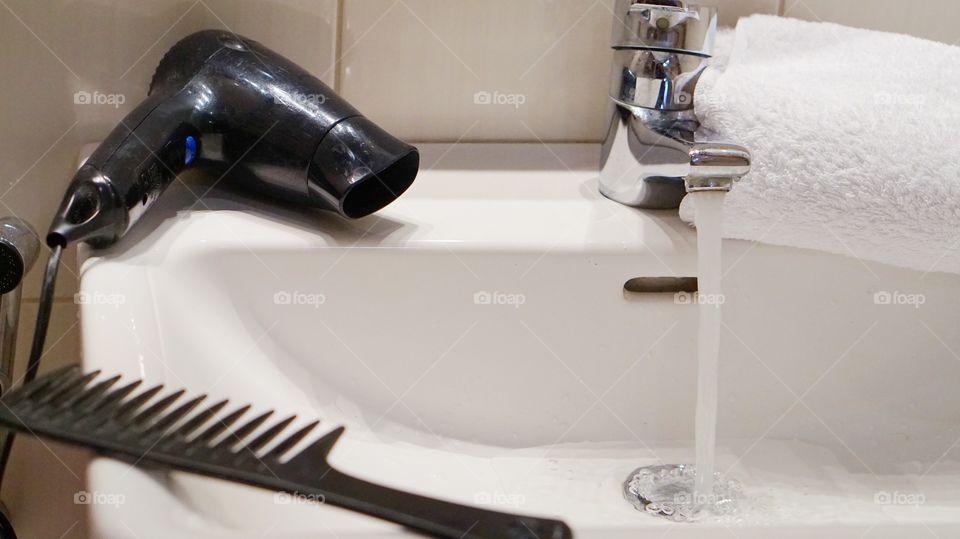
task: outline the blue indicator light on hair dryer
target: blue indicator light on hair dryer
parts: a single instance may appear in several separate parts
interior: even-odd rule
[[[184,164],[189,165],[195,160],[197,152],[197,139],[193,136],[187,136],[185,142],[185,151]]]

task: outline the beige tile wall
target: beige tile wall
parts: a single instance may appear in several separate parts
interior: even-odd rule
[[[423,140],[558,140],[588,140],[596,138],[602,123],[608,66],[598,61],[606,52],[611,15],[607,3],[578,0],[461,0],[346,0],[344,9],[342,78],[339,84],[343,94],[375,120],[404,138]],[[485,95],[493,102],[501,98],[511,104],[486,104]]]
[[[901,0],[785,0],[783,14],[787,16],[814,21],[834,22],[846,25],[914,35],[955,45],[960,44],[960,0],[912,0],[908,2]]]
[[[344,95],[387,129],[412,140],[471,141],[595,141],[600,138],[606,119],[610,32],[614,0],[344,0],[340,89]],[[733,24],[738,16],[758,12],[776,14],[780,0],[712,1],[724,4],[725,22]]]
[[[44,231],[60,199],[82,144],[102,139],[145,93],[150,76],[163,52],[184,35],[205,27],[227,28],[266,43],[318,75],[385,127],[413,141],[599,141],[604,117],[609,52],[607,45],[613,0],[137,0],[0,0],[0,215],[18,214]],[[71,503],[82,473],[83,456],[58,449],[56,458],[40,443],[21,443],[2,494],[28,537],[84,537],[83,507]],[[906,9],[902,0],[704,0],[721,6],[725,25],[753,12],[785,15],[914,34],[951,43],[960,42],[960,3],[955,0],[913,0]],[[59,282],[47,368],[79,357],[79,334],[73,297],[77,282],[72,252]],[[22,368],[35,313],[41,261],[28,279],[19,359]],[[118,107],[74,104],[77,90],[125,95],[126,103]],[[45,498],[41,513],[27,503],[35,494]],[[486,99],[507,101],[504,105],[484,104]]]

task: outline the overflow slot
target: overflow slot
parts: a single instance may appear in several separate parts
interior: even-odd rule
[[[646,295],[657,294],[673,294],[682,293],[695,294],[698,290],[698,281],[697,277],[638,277],[627,280],[623,286],[624,297],[628,297],[640,294]]]

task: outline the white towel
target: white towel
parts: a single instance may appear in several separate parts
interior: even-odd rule
[[[695,100],[703,128],[699,135],[743,144],[753,152],[753,169],[728,196],[724,225],[724,237],[821,250],[920,270],[960,273],[960,48],[901,35],[768,16],[755,16],[741,20],[736,29],[720,36],[715,63],[702,77]],[[693,222],[693,209],[688,197],[680,211],[685,221]]]

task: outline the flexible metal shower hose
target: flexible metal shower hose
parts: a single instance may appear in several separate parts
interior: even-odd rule
[[[54,299],[55,285],[62,253],[64,247],[57,245],[52,250],[46,268],[42,285],[35,328],[31,350],[23,383],[28,383],[36,377],[39,368],[48,329]],[[2,484],[14,439],[14,435],[11,431],[3,434],[2,448],[0,448],[0,486]],[[9,523],[0,522],[0,539],[16,536],[6,535]]]

